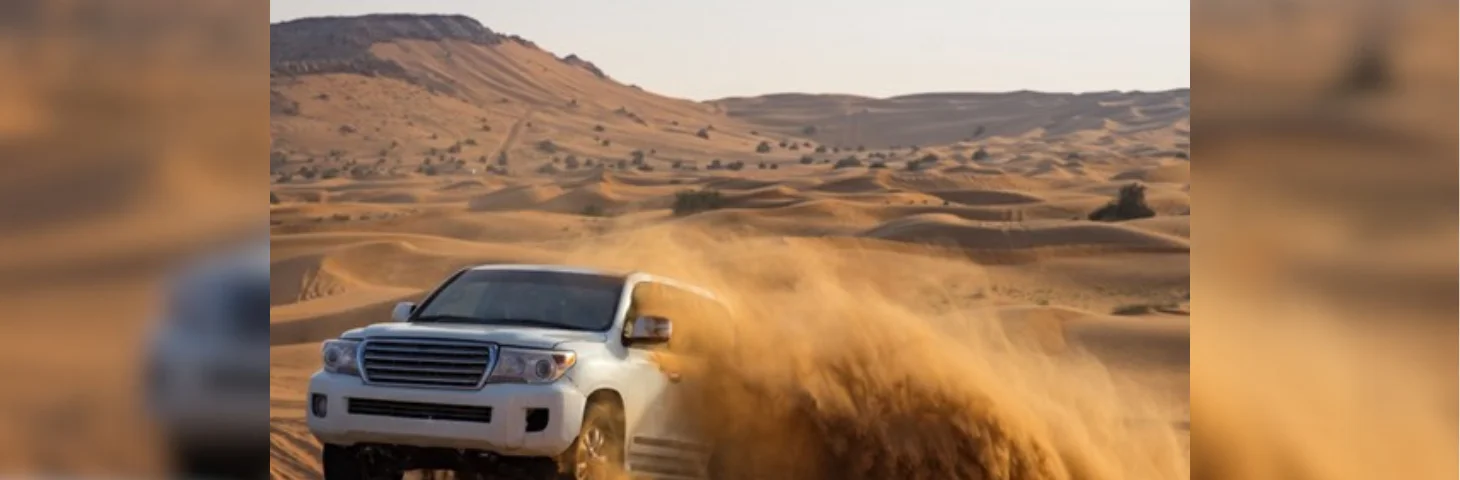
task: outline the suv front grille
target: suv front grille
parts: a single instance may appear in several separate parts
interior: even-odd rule
[[[369,384],[384,385],[468,389],[480,388],[496,359],[497,347],[493,344],[446,340],[394,338],[366,339],[361,348],[361,363],[364,380]]]
[[[395,401],[355,398],[348,398],[348,414],[355,415],[384,416],[389,417],[485,423],[491,423],[492,408],[488,407]]]

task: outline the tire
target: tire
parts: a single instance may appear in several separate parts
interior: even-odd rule
[[[324,444],[322,453],[321,466],[324,480],[402,480],[404,474],[403,470],[361,455],[359,449],[328,444]]]
[[[560,478],[575,480],[603,480],[624,478],[625,439],[623,414],[621,408],[611,402],[603,401],[592,401],[585,410],[583,423],[578,436],[572,445],[560,460]]]
[[[268,474],[267,469],[259,467],[261,458],[256,455],[248,455],[251,451],[216,449],[182,449],[173,453],[172,469],[177,478],[222,480],[241,479],[257,479],[266,478]]]

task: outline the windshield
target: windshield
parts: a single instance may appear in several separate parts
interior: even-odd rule
[[[470,270],[460,274],[428,299],[412,318],[412,322],[433,322],[525,325],[580,330],[604,331],[611,327],[619,302],[623,284],[623,278],[605,275],[564,272],[492,270]]]

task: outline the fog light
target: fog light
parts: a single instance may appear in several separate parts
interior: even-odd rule
[[[312,394],[310,405],[312,414],[317,417],[322,418],[326,417],[327,413],[327,396],[320,394]]]
[[[529,408],[526,412],[526,431],[530,433],[540,432],[546,429],[550,420],[550,414],[548,409],[544,408]]]

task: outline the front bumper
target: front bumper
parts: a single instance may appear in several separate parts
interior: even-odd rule
[[[358,377],[320,372],[311,377],[309,395],[305,398],[307,426],[320,442],[344,446],[359,444],[388,444],[478,450],[511,456],[556,456],[569,448],[580,431],[586,397],[565,380],[549,385],[490,384],[479,390],[454,390],[377,386],[367,385]],[[491,421],[482,423],[463,421],[351,414],[348,409],[349,398],[485,407],[492,408]],[[528,432],[528,409],[546,409],[548,414],[547,426],[540,431]],[[321,419],[308,406],[314,394],[325,395],[327,400],[326,415]]]

